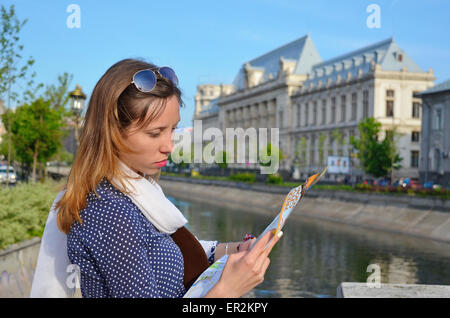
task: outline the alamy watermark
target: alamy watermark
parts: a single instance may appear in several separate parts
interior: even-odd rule
[[[217,127],[210,127],[204,130],[203,129],[201,120],[194,120],[194,124],[192,133],[176,133],[174,137],[174,150],[171,154],[172,161],[177,164],[182,162],[187,163],[205,163],[209,164],[218,163],[222,163],[255,164],[259,164],[260,168],[261,174],[272,174],[277,172],[279,168],[279,157],[280,153],[279,144],[279,128],[270,128],[270,143],[268,140],[268,128],[261,128],[257,129],[252,127],[246,129],[240,128],[226,128],[225,133]]]
[[[381,288],[381,270],[379,265],[377,264],[369,264],[366,270],[366,272],[371,273],[367,279],[366,284],[368,288]]]
[[[371,4],[367,6],[366,11],[366,12],[371,14],[367,17],[366,22],[367,27],[371,29],[376,28],[378,29],[381,28],[381,10],[379,5],[375,4]]]
[[[81,28],[81,9],[79,5],[75,4],[71,4],[67,6],[66,12],[71,14],[67,17],[66,22],[66,26],[71,29],[76,28]]]
[[[75,290],[80,288],[80,267],[76,264],[69,264],[66,269],[66,271],[68,274],[66,280],[66,286],[71,293],[75,292]]]

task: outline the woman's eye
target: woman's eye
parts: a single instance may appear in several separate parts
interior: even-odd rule
[[[159,132],[157,133],[148,133],[149,136],[154,137],[158,137],[159,136]]]

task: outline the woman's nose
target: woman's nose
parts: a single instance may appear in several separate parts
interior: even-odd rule
[[[163,153],[168,153],[168,154],[172,152],[174,148],[173,135],[174,134],[166,134],[169,135],[165,138],[164,139],[162,145],[161,143],[160,151]]]

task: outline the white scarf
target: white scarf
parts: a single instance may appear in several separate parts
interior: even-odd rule
[[[73,296],[75,288],[69,288],[70,282],[74,278],[70,276],[74,269],[70,264],[67,252],[67,239],[66,235],[58,229],[56,220],[57,212],[55,209],[55,205],[61,198],[65,191],[63,189],[56,197],[51,207],[42,238],[31,290],[30,297],[46,298],[47,297],[63,297]],[[185,225],[187,222],[183,215],[165,196],[161,188],[154,180],[141,177],[139,180],[127,179],[132,188],[133,193],[128,196],[137,206],[148,220],[160,231],[165,233],[172,234],[179,228]],[[119,161],[120,167],[124,171],[129,175],[135,177],[140,176],[125,165]]]

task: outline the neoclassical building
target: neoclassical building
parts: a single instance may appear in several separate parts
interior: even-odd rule
[[[300,159],[307,162],[307,170],[325,166],[327,156],[352,156],[353,151],[350,142],[350,137],[358,135],[358,123],[366,117],[373,117],[382,124],[382,131],[395,129],[397,133],[397,147],[402,158],[402,168],[395,172],[395,177],[418,177],[421,123],[421,100],[413,95],[427,89],[433,85],[434,78],[432,69],[425,73],[391,38],[315,65],[304,82],[301,91],[292,96],[291,121],[291,148],[289,152],[292,156],[302,137],[306,138],[306,144],[308,149],[306,158]],[[352,159],[352,174],[361,175],[357,160]]]
[[[440,184],[444,187],[450,186],[450,79],[425,91],[418,94],[418,97],[422,98],[423,102],[422,113],[422,129],[419,172],[421,182],[431,182]]]
[[[243,64],[232,85],[201,85],[197,87],[195,119],[202,119],[204,130],[208,127],[217,127],[224,131],[228,127],[256,127],[279,128],[281,149],[285,155],[281,168],[288,169],[297,166],[306,174],[326,165],[328,156],[352,156],[351,177],[362,176],[349,142],[350,136],[358,134],[358,123],[366,117],[375,117],[382,125],[383,131],[394,129],[399,133],[397,143],[400,155],[403,159],[401,169],[395,173],[395,177],[418,177],[421,123],[421,99],[413,95],[433,86],[434,77],[431,69],[427,72],[421,69],[391,38],[326,61],[322,60],[310,37],[308,35]]]

